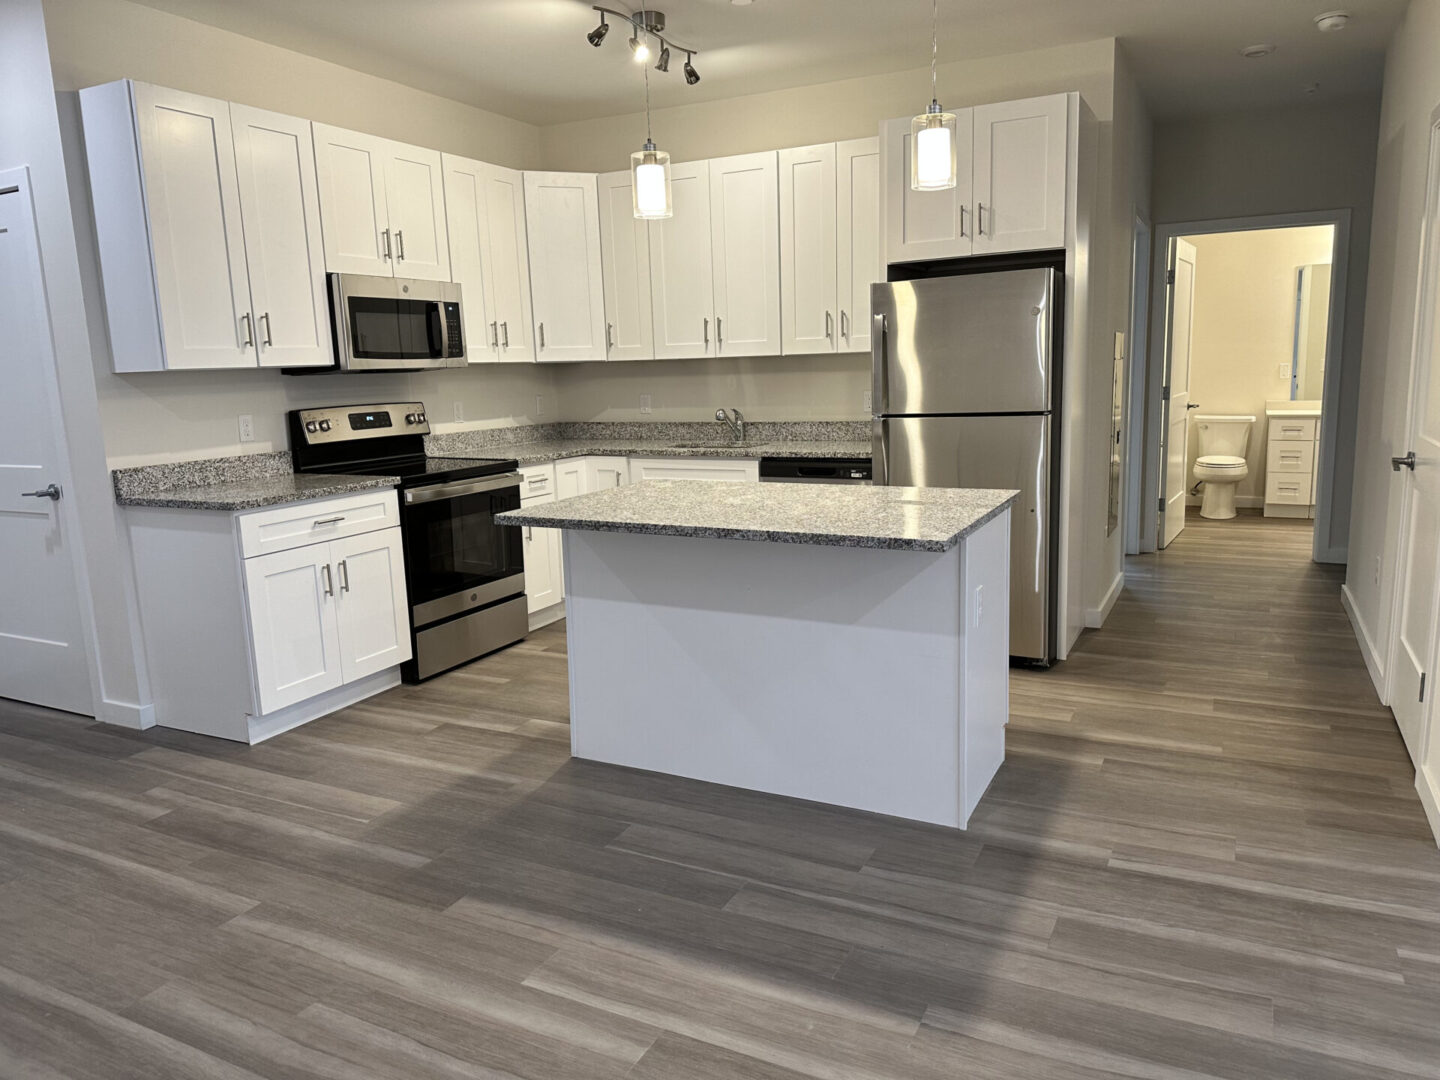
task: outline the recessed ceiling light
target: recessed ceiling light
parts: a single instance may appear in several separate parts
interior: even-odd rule
[[[1319,90],[1319,82],[1312,82],[1301,87],[1301,93],[1308,96],[1313,95]]]
[[[1314,20],[1317,27],[1321,32],[1332,32],[1343,30],[1347,25],[1351,17],[1349,11],[1337,10],[1317,15]]]
[[[1251,59],[1265,57],[1271,55],[1276,51],[1277,47],[1274,43],[1260,43],[1240,48],[1240,53],[1243,57]]]

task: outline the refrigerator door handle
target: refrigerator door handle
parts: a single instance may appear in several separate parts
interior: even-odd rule
[[[887,327],[886,316],[882,313],[877,313],[872,316],[872,414],[879,415],[888,411],[888,386]]]

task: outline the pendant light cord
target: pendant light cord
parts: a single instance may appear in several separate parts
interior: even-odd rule
[[[646,145],[653,143],[651,123],[650,94],[648,76],[649,64],[648,59],[642,66],[643,70],[646,120]],[[642,25],[646,23],[646,9],[642,6],[640,14]]]
[[[936,68],[938,53],[938,0],[933,0],[932,7],[932,56],[931,61],[932,103],[938,103],[936,75]]]

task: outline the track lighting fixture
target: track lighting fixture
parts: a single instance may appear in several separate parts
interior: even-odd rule
[[[586,35],[591,46],[600,47],[609,29],[607,15],[632,26],[628,41],[634,62],[648,65],[653,58],[654,69],[668,73],[672,49],[685,53],[686,59],[683,69],[686,82],[690,85],[698,83],[700,78],[692,63],[695,51],[673,42],[665,36],[666,20],[664,13],[645,8],[633,14],[597,5],[592,8],[600,14],[600,24]]]

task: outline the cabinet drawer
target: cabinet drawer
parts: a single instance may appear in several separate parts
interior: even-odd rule
[[[1267,503],[1294,505],[1309,505],[1311,501],[1312,477],[1308,474],[1280,473],[1269,473],[1267,477],[1265,499]]]
[[[521,496],[523,500],[545,495],[549,495],[555,493],[555,469],[552,463],[528,466],[521,468]]]
[[[399,526],[397,494],[393,488],[384,488],[339,498],[320,500],[246,513],[237,517],[242,557],[248,558],[305,545],[360,534],[382,528]]]
[[[1309,474],[1313,471],[1315,452],[1315,442],[1309,442],[1274,439],[1268,445],[1266,462],[1267,474],[1280,473],[1290,473]]]
[[[1297,417],[1293,418],[1271,417],[1269,421],[1269,437],[1270,441],[1289,440],[1313,441],[1316,437],[1316,427],[1317,421],[1315,417]]]
[[[630,465],[632,482],[638,482],[648,479],[693,479],[736,482],[758,481],[758,460],[748,459],[661,458],[633,458]]]

